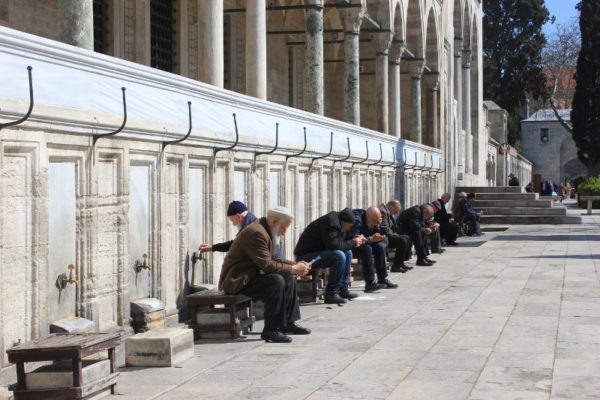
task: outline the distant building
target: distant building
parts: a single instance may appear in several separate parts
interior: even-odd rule
[[[577,148],[571,135],[560,123],[551,109],[538,110],[528,118],[522,121],[522,152],[533,164],[533,174],[550,180],[554,182],[569,181],[579,176],[586,174],[586,168],[577,157]],[[558,110],[560,117],[570,122],[570,109]]]

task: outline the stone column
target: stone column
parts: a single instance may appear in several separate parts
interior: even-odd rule
[[[353,9],[348,9],[343,12],[344,32],[344,121],[353,124],[360,125],[360,76],[359,53],[359,39],[360,27],[363,17],[363,13],[354,11]]]
[[[462,117],[463,128],[465,132],[466,150],[466,156],[465,169],[468,174],[472,171],[473,149],[472,145],[471,128],[471,73],[470,69],[471,57],[471,49],[463,49],[462,82],[462,92],[463,96]]]
[[[380,132],[389,133],[389,105],[388,101],[389,97],[388,90],[388,63],[389,49],[393,35],[391,32],[385,32],[376,34],[376,82],[377,104],[377,127]]]
[[[422,59],[409,61],[409,71],[411,78],[411,131],[410,140],[418,143],[422,143],[422,121],[421,98],[421,81],[425,63]]]
[[[428,74],[426,82],[427,98],[427,128],[426,139],[424,143],[432,147],[439,148],[438,127],[439,120],[438,117],[438,106],[439,84],[439,74],[435,73],[436,74]]]
[[[390,127],[391,125],[390,134],[398,138],[401,138],[401,87],[400,70],[401,58],[405,48],[405,44],[402,42],[397,42],[392,44],[390,52],[389,70],[390,84]]]
[[[93,0],[58,0],[57,7],[57,15],[59,23],[60,35],[60,40],[65,43],[90,50],[94,50],[93,13]]]
[[[324,67],[323,44],[323,0],[307,0],[305,14],[306,36],[304,83],[304,110],[320,115],[324,115]]]
[[[246,94],[252,96],[262,99],[267,99],[267,53],[266,49],[267,45],[266,30],[266,7],[265,0],[247,0],[246,5],[246,32],[245,49],[246,77]]]
[[[222,0],[198,0],[198,27],[197,31],[198,43],[198,60],[197,64],[198,72],[198,79],[203,82],[220,87],[224,87],[224,53],[223,20],[223,4]]]
[[[456,101],[456,117],[457,135],[454,139],[455,146],[460,150],[460,142],[461,132],[463,128],[462,125],[462,52],[463,42],[462,38],[456,38],[454,42],[454,93],[454,98]],[[458,159],[458,165],[462,165],[462,155],[459,155]],[[460,151],[457,152],[460,154]]]

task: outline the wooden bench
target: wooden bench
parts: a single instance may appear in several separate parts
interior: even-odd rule
[[[310,274],[306,276],[310,279],[299,279],[297,283],[298,291],[298,295],[301,303],[311,302],[315,302],[319,299],[322,299],[324,294],[324,289],[328,268],[311,268]],[[306,285],[310,288],[305,289]],[[322,286],[320,284],[322,280]]]
[[[600,196],[589,196],[583,195],[585,196],[578,196],[578,200],[587,201],[587,215],[592,215],[592,202],[595,201],[600,201]]]
[[[214,290],[205,290],[186,296],[187,306],[191,315],[191,319],[190,328],[193,329],[195,334],[207,332],[219,332],[228,331],[232,339],[236,337],[241,330],[247,328],[251,330],[255,320],[251,298],[241,294],[233,295],[226,294],[222,291]],[[216,306],[223,306],[228,312],[230,320],[226,323],[217,323],[211,324],[200,323],[197,318],[198,313],[207,309],[214,309]],[[238,308],[248,307],[248,318],[242,320],[237,318],[237,314]]]
[[[121,331],[111,333],[59,334],[52,334],[14,347],[6,351],[8,355],[9,362],[16,364],[17,380],[14,396],[15,400],[60,399],[82,399],[91,394],[103,389],[111,388],[111,393],[114,394],[114,390],[119,374],[116,370],[115,349],[120,343],[121,337]],[[31,362],[66,360],[70,359],[72,363],[73,387],[68,387],[41,389],[27,389],[24,363]],[[108,349],[108,357],[110,364],[110,375],[89,382],[83,382],[82,362],[83,358]]]

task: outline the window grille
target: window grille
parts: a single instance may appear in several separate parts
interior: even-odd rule
[[[93,21],[94,43],[94,51],[105,54],[107,53],[107,21],[108,15],[107,11],[108,7],[108,0],[93,0]]]
[[[155,68],[170,72],[174,71],[174,53],[175,17],[174,0],[151,0],[151,66]]]
[[[540,138],[541,142],[546,143],[549,141],[549,129],[547,128],[541,128],[541,134]]]

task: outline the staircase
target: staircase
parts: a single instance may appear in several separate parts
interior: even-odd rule
[[[474,192],[476,196],[475,208],[484,212],[481,218],[481,224],[577,224],[581,223],[581,217],[577,216],[568,216],[565,206],[553,206],[552,200],[539,200],[539,193],[525,193],[521,187],[457,187],[455,192]]]

